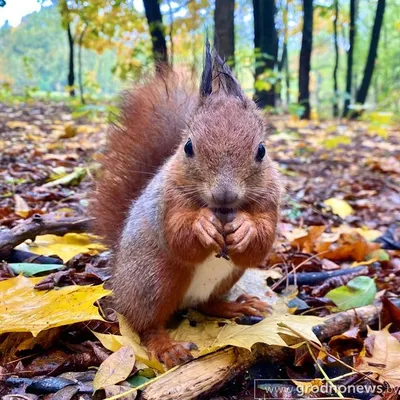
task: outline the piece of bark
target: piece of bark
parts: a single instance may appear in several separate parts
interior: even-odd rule
[[[199,358],[192,361],[181,366],[177,369],[156,380],[145,388],[141,394],[140,399],[149,400],[190,400],[206,393],[212,392],[216,390],[243,371],[256,361],[257,357],[256,353],[243,349],[231,347],[227,347],[218,351]]]
[[[10,230],[0,231],[0,259],[8,257],[13,248],[22,243],[28,239],[34,240],[38,235],[51,234],[62,236],[69,232],[79,233],[88,231],[90,223],[93,219],[86,217],[74,217],[57,219],[48,215],[49,216],[34,215],[33,217]]]

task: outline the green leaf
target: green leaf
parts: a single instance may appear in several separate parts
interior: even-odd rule
[[[342,286],[332,290],[327,293],[326,297],[332,300],[340,310],[348,310],[348,309],[360,307],[372,304],[375,298],[377,291],[375,281],[369,277],[363,276],[359,276],[348,282],[346,286]]]
[[[64,264],[46,264],[24,263],[10,263],[9,266],[13,271],[14,273],[18,274],[23,273],[24,276],[29,277],[33,276],[40,273],[49,271],[58,270],[65,268]]]
[[[142,385],[148,382],[150,379],[143,376],[137,375],[134,376],[126,380],[129,382],[132,387],[137,387]]]
[[[376,259],[379,261],[389,261],[390,259],[390,257],[388,253],[383,249],[377,249],[368,254],[366,257],[367,260]]]
[[[54,181],[49,182],[41,186],[44,188],[47,188],[54,187],[58,185],[65,185],[67,186],[77,184],[85,177],[87,173],[87,169],[82,167],[76,167],[73,172],[58,179]]]

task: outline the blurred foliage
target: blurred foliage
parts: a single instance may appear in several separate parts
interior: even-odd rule
[[[94,0],[89,2],[84,0],[53,0],[49,7],[46,1],[40,11],[26,16],[18,27],[12,28],[6,23],[0,30],[0,95],[3,100],[12,94],[28,98],[46,95],[66,97],[68,62],[68,48],[66,26],[70,24],[76,49],[75,73],[78,80],[78,47],[82,45],[83,82],[86,96],[96,100],[102,97],[116,94],[127,81],[139,79],[143,72],[152,67],[151,42],[141,0]],[[311,81],[310,86],[314,116],[327,117],[331,115],[334,98],[338,95],[340,106],[345,99],[346,51],[348,47],[349,1],[339,0],[338,42],[340,55],[338,75],[339,89],[337,94],[333,93],[332,75],[334,64],[333,22],[334,14],[333,0],[314,1],[314,30]],[[186,69],[197,75],[203,59],[203,45],[206,29],[212,38],[214,0],[191,0],[187,1],[161,0],[161,6],[170,60],[177,67]],[[293,104],[298,97],[298,62],[301,40],[302,16],[301,0],[277,0],[276,26],[279,38],[279,48],[278,61],[282,59],[283,44],[287,43],[289,64],[290,86],[287,91],[284,67],[266,72],[259,77],[256,86],[267,91],[274,84],[276,91],[281,93],[277,111],[288,111],[294,115],[299,115],[303,108]],[[398,53],[400,33],[400,0],[387,0],[387,5],[377,61],[368,100],[365,109],[389,110],[400,115],[400,66],[398,62]],[[254,86],[254,71],[259,61],[267,56],[253,50],[253,9],[251,0],[236,0],[235,21],[235,71],[248,94],[252,94]],[[354,64],[354,91],[359,87],[367,54],[377,0],[359,1],[358,9]]]

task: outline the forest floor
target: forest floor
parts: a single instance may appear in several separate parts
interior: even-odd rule
[[[333,297],[325,296],[328,291],[338,287],[344,287],[352,278],[362,275],[368,276],[374,284],[374,294],[396,297],[400,294],[400,126],[390,122],[385,114],[374,113],[369,120],[359,121],[329,120],[325,121],[300,121],[288,116],[270,116],[266,118],[272,127],[266,145],[271,156],[279,165],[288,190],[282,206],[282,217],[275,249],[267,264],[275,271],[273,288],[279,290],[289,275],[296,278],[311,272],[347,271],[341,281],[331,282],[328,288],[319,286],[330,274],[318,283],[298,284],[295,297],[310,315],[325,316],[332,313],[334,304],[344,310]],[[70,109],[62,104],[36,102],[16,106],[0,104],[0,230],[19,226],[34,215],[41,214],[56,219],[68,217],[85,217],[88,209],[88,200],[107,127],[106,117],[100,113],[90,118],[73,118]],[[5,377],[12,375],[29,379],[39,376],[56,376],[69,371],[85,370],[90,366],[100,364],[107,356],[106,350],[94,340],[88,328],[115,333],[119,331],[116,323],[91,322],[84,325],[75,324],[68,330],[46,339],[42,348],[25,345],[30,335],[12,327],[0,329],[0,367],[0,383],[1,395],[11,390],[21,394],[29,387],[29,383],[5,383]],[[50,246],[39,240],[37,246],[21,245],[20,249],[39,254],[60,256],[74,272],[60,271],[52,274],[50,288],[58,285],[100,283],[108,278],[108,273],[101,273],[101,261],[76,255],[89,248],[92,252],[95,246],[78,239],[76,243],[72,240],[54,243]],[[13,260],[6,258],[7,262],[0,265],[0,279],[6,282],[18,274],[10,266]],[[239,389],[231,387],[222,392],[227,399],[233,390],[240,399],[246,397],[242,382]],[[367,289],[362,287],[360,292],[354,294],[356,301],[350,308],[371,304],[360,301]],[[396,333],[400,327],[400,317],[386,317],[386,322],[393,323],[392,333]],[[26,346],[18,349],[7,341],[7,334]],[[85,342],[72,336],[84,333]],[[400,383],[400,363],[395,376]],[[86,354],[87,358],[78,358],[78,353]],[[364,357],[359,350],[353,356]],[[353,268],[364,267],[358,274]],[[55,339],[62,335],[62,345]]]

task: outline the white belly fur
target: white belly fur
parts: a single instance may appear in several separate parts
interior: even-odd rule
[[[224,279],[228,277],[235,271],[236,267],[228,261],[222,258],[217,258],[213,255],[203,263],[195,267],[196,269],[190,285],[184,297],[182,304],[182,308],[193,306],[207,301],[217,285],[221,283]]]

